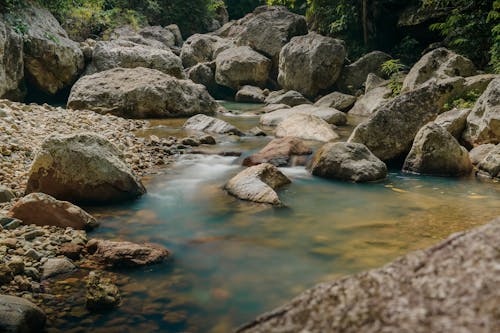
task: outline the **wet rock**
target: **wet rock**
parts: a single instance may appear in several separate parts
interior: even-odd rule
[[[113,267],[128,266],[128,267],[149,265],[159,263],[165,260],[170,256],[170,252],[162,246],[155,244],[138,244],[124,241],[122,242],[93,239],[87,243],[87,251],[92,254],[94,259],[105,264]]]
[[[500,277],[497,272],[498,262],[498,244],[500,240],[500,218],[488,224],[470,231],[458,233],[430,248],[411,253],[383,267],[318,285],[300,295],[286,304],[237,329],[237,333],[268,333],[272,332],[289,333],[307,330],[311,333],[338,332],[351,332],[366,333],[375,331],[386,332],[478,332],[500,326],[497,301],[500,297]]]
[[[267,136],[267,135],[262,129],[258,127],[254,127],[248,131],[248,135],[253,136]]]
[[[216,141],[214,137],[210,135],[203,135],[197,138],[199,139],[200,144],[215,145],[216,143]]]
[[[355,62],[343,68],[340,76],[337,82],[337,85],[341,91],[354,93],[362,88],[369,74],[372,73],[380,77],[384,75],[381,68],[383,63],[393,58],[389,55],[380,51],[373,51],[367,54],[366,54]]]
[[[232,42],[214,35],[194,34],[187,39],[182,46],[181,55],[182,62],[185,68],[191,67],[199,63],[214,61],[218,54],[227,49],[234,46]]]
[[[182,139],[181,142],[183,145],[188,146],[195,147],[200,145],[200,142],[196,139],[192,137],[189,137]]]
[[[314,115],[302,114],[296,114],[287,118],[279,123],[275,131],[276,137],[287,137],[291,136],[307,140],[323,141],[326,142],[336,139],[340,136],[333,131],[332,126],[322,119]]]
[[[341,142],[336,143],[328,143],[324,145],[317,151],[313,157],[311,165],[311,170],[312,174],[319,177],[337,179],[358,182],[375,181],[387,178],[387,166],[369,151],[367,147],[361,144]]]
[[[189,116],[198,113],[211,114],[216,111],[217,104],[204,87],[189,80],[181,80],[153,69],[139,68],[117,68],[82,77],[74,85],[68,100],[68,108],[76,110],[91,110],[103,114],[108,113],[126,118],[173,117]]]
[[[71,261],[66,258],[50,258],[43,264],[42,271],[42,280],[48,279],[58,275],[70,273],[76,269],[76,267]]]
[[[8,202],[15,198],[16,197],[12,190],[2,185],[0,185],[0,203]]]
[[[247,46],[241,46],[228,49],[220,53],[216,59],[216,68],[215,79],[218,84],[236,90],[245,85],[257,86],[262,88],[266,85],[271,67],[271,62],[269,59]]]
[[[292,108],[282,109],[270,112],[265,114],[260,117],[260,124],[266,126],[277,126],[284,120],[289,118],[294,115],[301,114],[308,115],[312,115],[318,117],[322,119],[328,123],[336,125],[344,125],[347,123],[347,119],[346,115],[342,112],[338,110],[332,108],[326,107],[321,107],[310,105],[300,105]]]
[[[79,207],[66,201],[60,201],[44,193],[32,193],[18,200],[9,212],[9,216],[22,220],[24,224],[30,225],[32,224],[42,226],[46,225],[57,226],[63,228],[70,227],[76,229],[89,230],[99,226],[98,222],[89,214]]]
[[[275,190],[280,187],[290,183],[291,181],[273,165],[265,163],[250,167],[242,171],[235,176],[225,185],[225,189],[231,194],[240,199],[260,203],[265,203],[275,205],[280,205],[282,204]]]
[[[300,93],[294,90],[290,90],[286,91],[280,90],[282,91],[271,92],[265,100],[266,103],[273,105],[279,105],[283,104],[292,107],[304,104],[311,104],[311,102],[307,99]]]
[[[353,106],[356,101],[356,97],[351,95],[344,94],[339,92],[333,92],[323,97],[313,104],[316,106],[333,108],[341,111],[346,112]]]
[[[467,118],[466,128],[463,137],[464,141],[471,146],[474,146],[487,143],[491,143],[495,144],[500,143],[500,78],[497,78],[489,83],[488,87],[477,101],[473,109]]]
[[[86,284],[87,291],[86,292],[86,306],[90,311],[97,312],[109,310],[118,307],[121,301],[120,293],[118,287],[112,283],[110,279],[103,277],[101,272],[93,271],[89,273]]]
[[[42,332],[44,329],[46,321],[46,315],[38,306],[23,298],[4,295],[0,295],[0,331],[7,333],[35,333]]]
[[[199,114],[190,118],[184,123],[183,128],[189,130],[214,133],[221,134],[225,134],[244,135],[241,131],[234,126],[220,119],[204,115]]]
[[[286,138],[274,139],[258,152],[244,159],[243,164],[245,166],[251,166],[264,163],[269,163],[276,166],[288,166],[295,155],[308,155],[312,153],[312,151],[302,140],[292,137],[284,137]]]
[[[335,83],[340,74],[346,54],[345,45],[343,41],[323,36],[312,32],[307,35],[292,38],[290,42],[283,47],[280,53],[278,82],[284,88],[288,90],[295,90],[309,97],[313,97],[317,95],[319,91],[332,87]]]
[[[459,141],[466,126],[466,120],[472,109],[454,109],[449,111],[440,114],[434,121],[435,123],[440,126],[447,130],[450,134]]]
[[[370,116],[379,108],[385,103],[389,101],[392,93],[391,89],[385,84],[378,87],[372,89],[367,92],[362,96],[358,98],[354,105],[349,111],[349,115],[364,116]]]
[[[76,260],[80,259],[80,256],[84,248],[83,246],[78,244],[72,243],[65,243],[64,245],[63,243],[59,249],[57,254],[60,255],[64,256],[72,260]]]
[[[81,133],[70,135],[52,135],[45,139],[31,167],[26,193],[39,192],[46,193],[58,199],[74,202],[88,202],[103,203],[121,201],[135,198],[145,193],[145,188],[123,159],[121,152],[112,144],[103,137],[90,133]]]
[[[500,144],[498,144],[492,149],[491,149],[484,159],[481,160],[477,167],[478,167],[480,173],[487,176],[491,178],[500,178]]]
[[[23,38],[16,33],[7,25],[0,21],[0,98],[7,98],[15,100],[21,99],[23,94],[20,86],[24,75],[23,46]]]
[[[236,102],[251,103],[262,103],[265,101],[266,97],[263,92],[259,87],[249,86],[250,85],[245,85],[238,91],[235,97]]]
[[[403,167],[403,171],[421,174],[425,174],[441,176],[460,176],[469,174],[473,168],[467,150],[459,144],[457,140],[444,128],[432,122],[420,129],[416,136],[410,152],[406,158]]]
[[[489,153],[491,151],[495,148],[496,145],[492,144],[484,144],[478,146],[474,148],[469,152],[469,156],[473,165],[476,165],[482,161]]]

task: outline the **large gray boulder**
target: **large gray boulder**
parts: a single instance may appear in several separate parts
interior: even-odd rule
[[[0,99],[5,98],[15,100],[20,100],[23,96],[21,89],[21,85],[24,74],[23,49],[23,39],[9,27],[0,20]]]
[[[484,144],[476,147],[469,151],[469,154],[472,164],[475,165],[479,164],[496,146],[497,145],[491,144]]]
[[[311,102],[300,93],[296,91],[292,90],[286,91],[281,90],[275,91],[270,93],[264,101],[268,104],[285,104],[292,107],[304,104],[311,104]]]
[[[500,217],[488,224],[472,230],[455,234],[428,249],[416,251],[402,257],[383,267],[338,279],[334,281],[322,283],[306,291],[281,307],[261,316],[237,329],[236,333],[288,333],[303,332],[314,333],[337,332],[362,333],[385,332],[410,332],[417,333],[440,332],[494,332],[500,325],[500,318],[498,314],[498,299],[500,299],[500,277],[498,273],[498,245],[500,241]]]
[[[337,179],[342,180],[358,182],[375,181],[383,179],[387,177],[387,169],[386,165],[370,152],[366,146],[357,143],[337,142],[335,143],[328,143],[322,146],[314,155],[311,164],[311,171],[313,175],[325,178]]]
[[[271,67],[271,62],[268,58],[246,46],[242,46],[228,49],[220,53],[216,58],[216,68],[215,79],[218,84],[228,87],[234,90],[239,90],[239,88],[245,85],[252,85],[264,88],[268,79]]]
[[[266,97],[264,94],[263,90],[258,87],[248,85],[244,85],[236,94],[235,99],[237,102],[250,103],[262,103],[265,101]]]
[[[471,146],[474,146],[487,143],[491,143],[495,144],[500,143],[500,78],[497,78],[489,83],[487,88],[478,100],[467,118],[466,128],[463,135],[464,141]]]
[[[315,106],[318,106],[334,108],[343,112],[347,112],[353,106],[356,101],[356,97],[351,95],[344,94],[339,92],[334,92],[324,96],[314,103]]]
[[[352,93],[356,92],[362,88],[369,74],[372,73],[380,77],[384,75],[381,68],[383,63],[391,59],[391,56],[381,51],[373,51],[363,56],[355,62],[344,67],[336,84],[341,91]]]
[[[178,78],[185,78],[183,70],[182,62],[180,58],[168,49],[161,49],[147,46],[128,41],[119,40],[108,42],[98,42],[94,48],[91,65],[86,72],[90,74],[107,70],[118,67],[127,68],[143,67],[148,68],[155,69]]]
[[[461,176],[470,174],[472,170],[472,165],[467,150],[459,144],[457,140],[444,128],[437,124],[431,122],[420,129],[416,136],[412,147],[403,165],[403,171],[412,173],[442,176]]]
[[[205,87],[188,80],[181,80],[153,69],[138,67],[136,68],[117,68],[82,77],[76,82],[71,91],[68,101],[68,108],[79,110],[91,110],[103,114],[111,114],[127,118],[149,118],[182,117],[200,113],[211,114],[217,110],[217,103],[208,93]]]
[[[335,83],[340,74],[346,54],[345,43],[340,40],[323,36],[312,32],[307,35],[292,38],[290,42],[284,46],[280,52],[278,82],[282,87],[288,90],[295,90],[308,97],[313,97],[317,95],[319,91],[332,87]]]
[[[368,91],[364,95],[357,99],[354,105],[348,112],[350,115],[363,116],[369,116],[371,115],[384,104],[389,101],[390,101],[392,93],[391,89],[386,84],[381,85]]]
[[[208,116],[199,114],[190,118],[184,123],[183,128],[189,130],[206,132],[220,134],[226,134],[243,135],[242,131],[241,131],[234,126],[230,124],[223,120]]]
[[[54,134],[44,140],[38,153],[35,158],[30,170],[26,193],[41,192],[48,194],[60,200],[66,200],[72,202],[82,202],[105,203],[120,201],[136,198],[146,192],[145,188],[126,163],[120,151],[106,139],[96,134],[90,133],[81,133],[69,135],[62,135]]]
[[[438,125],[442,127],[448,131],[454,137],[459,141],[464,130],[466,126],[466,122],[467,118],[471,111],[471,109],[453,109],[439,115],[434,121]]]
[[[498,144],[494,147],[493,147],[479,163],[477,166],[480,174],[485,175],[491,178],[500,178],[500,144]]]
[[[279,123],[275,131],[276,137],[295,137],[306,140],[310,140],[327,142],[339,138],[338,134],[334,132],[331,125],[319,117],[309,114],[300,113],[300,114],[291,115]]]
[[[219,98],[220,86],[216,83],[215,78],[215,62],[211,62],[201,63],[195,65],[191,67],[187,70],[187,78],[195,83],[200,84],[206,87],[211,96],[215,98]]]
[[[43,332],[46,321],[46,315],[40,308],[31,302],[23,298],[5,295],[0,295],[0,332],[9,333],[36,333]]]
[[[55,94],[74,83],[84,67],[84,56],[80,49],[79,44],[69,39],[67,34],[54,17],[48,10],[38,6],[32,5],[19,11],[15,14],[26,24],[27,30],[24,34],[24,62],[25,74],[27,81],[44,93]]]
[[[188,68],[199,63],[214,61],[218,54],[226,49],[235,46],[232,42],[226,39],[214,35],[194,34],[185,41],[182,47],[180,56],[184,67]]]
[[[403,82],[402,91],[408,91],[417,88],[432,80],[440,80],[459,76],[466,77],[471,76],[476,74],[476,69],[474,65],[470,60],[447,49],[443,48],[438,48],[426,54],[413,66]]]
[[[110,40],[114,40],[129,41],[138,44],[159,49],[168,50],[182,46],[182,36],[177,25],[173,24],[165,27],[157,26],[150,26],[144,27],[138,30],[129,25],[116,28],[110,35]]]
[[[347,119],[346,115],[342,112],[333,108],[325,107],[321,107],[305,104],[303,105],[299,105],[292,108],[288,108],[280,109],[270,112],[263,114],[260,118],[260,124],[266,126],[277,126],[281,122],[286,119],[294,115],[299,114],[311,115],[319,117],[325,121],[330,124],[339,125],[344,125],[347,123]]]

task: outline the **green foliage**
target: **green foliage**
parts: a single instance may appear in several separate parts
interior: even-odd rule
[[[389,77],[389,84],[388,86],[392,92],[392,97],[400,95],[402,88],[402,84],[404,76],[403,71],[406,67],[401,62],[399,59],[392,59],[385,62],[381,65],[381,69],[383,73]]]
[[[44,37],[59,45],[60,43],[60,42],[59,38],[55,35],[49,32],[44,32]]]
[[[455,108],[459,109],[472,108],[481,94],[477,91],[476,90],[472,90],[468,92],[463,96],[449,100],[444,106],[444,110],[447,111]]]
[[[489,65],[493,68],[492,69],[495,73],[500,74],[500,0],[496,0],[493,4],[492,10],[488,14],[487,22],[493,25],[491,32],[492,32],[492,45],[490,49],[490,61]]]

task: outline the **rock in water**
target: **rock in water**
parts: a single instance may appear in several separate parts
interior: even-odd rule
[[[86,307],[91,311],[96,312],[109,310],[119,306],[121,299],[120,293],[118,287],[112,283],[110,279],[103,277],[101,272],[91,271],[87,279],[86,286],[87,290],[86,295]]]
[[[278,137],[295,137],[307,140],[323,141],[325,142],[337,139],[339,136],[333,131],[332,126],[322,119],[314,115],[302,114],[296,114],[287,118],[279,123],[275,131],[275,135]]]
[[[7,333],[38,333],[43,331],[46,321],[46,315],[38,306],[23,298],[5,295],[0,295],[0,332]]]
[[[473,168],[467,150],[459,144],[457,140],[444,128],[432,122],[424,126],[417,134],[410,152],[404,161],[403,171],[421,174],[425,174],[443,176],[460,176],[469,174]]]
[[[292,137],[284,137],[286,138],[274,139],[258,152],[244,159],[243,165],[250,166],[266,163],[272,164],[276,166],[288,166],[290,163],[293,156],[304,155],[308,155],[312,153],[312,149],[305,145],[302,140]]]
[[[235,97],[236,102],[251,103],[263,103],[266,98],[263,91],[258,87],[251,86],[247,85],[245,85],[238,91]]]
[[[87,243],[87,251],[93,255],[95,260],[112,267],[130,267],[156,264],[165,260],[170,256],[170,252],[165,248],[159,245],[153,244],[142,244],[142,245],[129,242],[122,242],[93,239]]]
[[[281,122],[286,119],[292,116],[297,114],[312,115],[320,118],[330,124],[339,125],[344,125],[347,123],[347,119],[346,115],[342,112],[333,108],[326,107],[322,106],[316,106],[304,104],[305,105],[299,105],[292,108],[279,109],[265,114],[260,117],[260,124],[267,126],[277,126]]]
[[[327,89],[333,86],[340,74],[346,54],[346,50],[344,42],[340,40],[327,37],[314,33],[310,33],[305,36],[294,37],[289,43],[284,46],[280,53],[278,82],[284,88],[288,90],[295,90],[309,97],[313,97],[317,95],[320,90]]]
[[[369,151],[367,147],[361,144],[341,142],[336,143],[328,143],[324,145],[317,151],[313,157],[311,165],[311,171],[313,175],[328,178],[358,182],[375,181],[387,178],[387,166]]]
[[[103,114],[111,114],[127,118],[145,118],[156,117],[160,118],[189,116],[200,113],[207,114],[213,114],[217,108],[217,103],[208,93],[205,87],[188,80],[181,80],[153,69],[139,68],[117,68],[82,77],[76,82],[71,91],[68,101],[68,108],[76,110],[91,110]]]
[[[50,278],[58,275],[70,273],[76,269],[76,267],[69,259],[65,258],[49,258],[43,265],[42,280]]]
[[[190,118],[184,123],[183,128],[189,130],[207,132],[221,134],[232,134],[240,136],[244,134],[234,126],[230,124],[225,121],[212,117],[200,114],[194,116]]]
[[[225,189],[231,194],[240,199],[260,203],[265,203],[275,205],[280,205],[282,204],[275,190],[280,187],[290,183],[291,181],[272,164],[266,163],[250,167],[242,171],[235,176],[225,185]]]
[[[500,77],[490,82],[487,88],[477,101],[473,109],[467,118],[466,128],[463,137],[464,141],[469,145],[474,146],[487,143],[491,143],[495,144],[500,143]]]
[[[58,199],[75,202],[108,203],[132,199],[144,194],[146,191],[140,180],[135,176],[124,160],[120,151],[106,139],[96,134],[90,133],[81,133],[69,135],[52,135],[45,139],[40,150],[35,158],[30,170],[26,193],[39,192],[46,193]]]
[[[491,178],[500,178],[500,144],[497,144],[493,149],[492,148],[482,161],[478,163],[478,168],[481,174],[489,176]]]
[[[23,42],[22,37],[17,34],[0,20],[0,98],[6,98],[14,100],[20,100],[23,94],[20,88],[21,83],[24,76],[23,47]]]
[[[318,100],[314,105],[317,106],[333,108],[341,111],[346,112],[353,106],[356,101],[356,97],[338,92],[334,92],[327,95]]]
[[[282,91],[276,91],[269,94],[265,101],[268,104],[272,104],[276,105],[280,104],[284,104],[292,107],[304,104],[311,104],[311,102],[298,92],[293,90],[286,91],[280,90]]]
[[[72,204],[66,201],[59,201],[49,195],[42,193],[31,193],[18,201],[10,210],[9,216],[21,220],[24,224],[28,225],[32,224],[42,226],[48,225],[51,226],[57,226],[63,228],[70,227],[74,229],[82,229],[89,230],[98,226],[98,222],[94,218],[79,207]]]

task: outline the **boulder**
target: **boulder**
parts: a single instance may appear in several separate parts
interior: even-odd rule
[[[497,146],[493,144],[484,144],[476,147],[469,151],[469,156],[473,165],[476,165],[480,163],[489,153],[491,151]]]
[[[258,113],[268,113],[279,110],[284,109],[290,109],[291,107],[285,104],[269,104],[263,107],[258,110]]]
[[[335,143],[328,143],[322,146],[314,155],[311,164],[311,171],[313,175],[325,178],[337,179],[341,180],[358,182],[375,181],[387,178],[387,166],[369,151],[367,147],[362,144],[342,142]]]
[[[119,67],[126,68],[131,68],[142,67],[155,69],[178,78],[184,78],[183,66],[180,58],[168,49],[161,49],[138,44],[129,41],[119,40],[108,42],[98,42],[95,47],[93,52],[92,61],[87,73],[91,74]]]
[[[276,166],[289,166],[295,156],[300,156],[312,154],[312,150],[300,139],[293,137],[282,138],[274,139],[258,152],[244,159],[242,164],[245,166],[251,166],[265,163],[269,163]]]
[[[265,203],[279,206],[282,204],[275,190],[280,187],[290,183],[291,181],[272,164],[265,163],[250,167],[242,171],[235,176],[225,185],[225,189],[231,194],[240,199],[260,203]]]
[[[209,62],[205,63],[200,63],[195,65],[191,67],[187,70],[187,78],[196,83],[205,86],[208,91],[213,98],[223,99],[227,98],[228,93],[224,92],[224,88],[218,85],[215,80],[215,62]]]
[[[307,104],[311,104],[311,102],[298,92],[293,90],[285,91],[281,90],[279,91],[273,92],[269,94],[265,101],[268,104],[284,104],[293,107],[298,105]]]
[[[223,120],[208,116],[199,114],[190,118],[184,123],[183,128],[189,130],[204,132],[214,133],[219,134],[232,134],[240,136],[244,134],[234,126],[230,124]]]
[[[358,333],[379,332],[412,332],[416,333],[439,332],[481,332],[495,331],[500,325],[497,302],[500,297],[498,266],[498,245],[500,241],[500,217],[488,224],[472,230],[455,234],[428,249],[415,251],[379,268],[319,284],[276,309],[255,319],[236,330],[237,333],[282,333],[303,332],[314,333],[337,332],[354,332]]]
[[[185,69],[200,63],[209,62],[215,60],[215,59],[219,53],[235,45],[232,42],[214,35],[194,34],[185,41],[182,47],[180,56]]]
[[[340,76],[336,84],[339,89],[344,92],[354,93],[361,89],[365,83],[369,74],[372,73],[380,77],[385,76],[381,69],[383,63],[393,58],[389,55],[380,51],[372,51],[351,64],[343,68]]]
[[[0,295],[0,332],[9,333],[36,333],[44,331],[46,320],[46,315],[39,307],[26,299],[18,297],[5,295]]]
[[[91,110],[103,114],[111,114],[128,118],[147,118],[154,117],[159,118],[188,116],[199,113],[212,114],[217,110],[217,104],[204,87],[189,80],[181,80],[153,69],[139,68],[117,68],[82,77],[76,82],[71,91],[68,101],[68,108],[78,110]]]
[[[365,87],[365,91],[364,93],[366,94],[373,89],[384,85],[384,86],[389,84],[389,81],[382,78],[372,73],[369,73],[367,77],[364,85]]]
[[[369,116],[371,115],[384,104],[391,99],[392,92],[390,88],[386,84],[372,89],[367,92],[362,96],[358,98],[353,107],[347,112],[351,115],[362,116]]]
[[[474,146],[487,143],[491,143],[495,144],[500,143],[500,78],[497,78],[489,83],[487,88],[477,101],[473,109],[468,116],[465,130],[463,134],[463,138],[466,143],[471,146]]]
[[[472,166],[467,150],[459,144],[457,140],[444,128],[432,122],[420,129],[415,138],[411,149],[405,160],[403,167],[403,171],[412,173],[442,176],[461,176],[471,174]]]
[[[215,79],[218,84],[236,90],[245,85],[250,85],[257,86],[262,88],[266,85],[271,67],[271,61],[267,58],[247,46],[242,46],[228,49],[220,53],[216,58],[216,68]]]
[[[40,226],[55,226],[63,228],[70,227],[74,229],[90,230],[98,226],[98,222],[89,214],[79,207],[66,201],[60,201],[44,193],[31,193],[18,201],[10,210],[9,216],[21,220],[24,224],[29,225],[33,224]]]
[[[336,125],[345,125],[347,122],[347,118],[344,113],[340,111],[333,108],[325,107],[321,107],[310,105],[301,105],[291,108],[281,109],[263,114],[260,118],[260,124],[266,126],[277,126],[281,122],[291,116],[298,114],[312,115],[318,117],[322,119],[328,123]]]
[[[0,99],[7,98],[7,99],[18,100],[22,99],[23,95],[21,86],[24,75],[23,48],[23,38],[13,31],[10,27],[6,25],[0,20]]]
[[[294,37],[291,41],[282,48],[279,59],[279,67],[278,82],[284,89],[297,91],[308,97],[314,97],[322,90],[328,89],[334,85],[340,74],[346,54],[345,43],[340,40],[327,37],[312,32],[305,36]]]
[[[439,80],[457,76],[466,77],[471,76],[476,74],[476,69],[474,65],[470,60],[447,49],[443,48],[438,48],[426,54],[413,66],[403,82],[402,90],[407,91],[418,88],[431,80]]]
[[[8,202],[15,198],[16,196],[12,190],[2,185],[0,185],[0,203]]]
[[[116,28],[110,35],[110,40],[129,41],[138,44],[158,49],[169,50],[175,47],[178,47],[182,45],[182,37],[179,28],[174,24],[166,27],[156,26],[149,26],[137,29],[129,25]]]
[[[130,267],[150,265],[159,263],[165,260],[170,256],[170,252],[165,248],[156,244],[139,244],[123,241],[123,242],[93,239],[87,243],[87,251],[91,254],[95,260],[111,267]]]
[[[471,111],[471,109],[455,109],[448,111],[441,114],[433,121],[440,126],[447,130],[450,134],[459,141],[465,128],[467,118]]]
[[[265,101],[266,97],[264,94],[263,90],[258,87],[251,86],[249,85],[244,85],[236,94],[235,99],[237,102],[250,103],[262,103]]]
[[[30,170],[26,193],[41,192],[48,194],[58,199],[74,202],[109,203],[136,198],[146,192],[145,188],[126,163],[120,151],[106,139],[96,134],[90,133],[79,133],[68,135],[62,135],[54,134],[46,138],[42,143],[41,148],[35,158]]]
[[[477,166],[480,174],[485,175],[491,178],[500,178],[500,146],[498,143],[494,148],[490,150],[488,154],[481,161]]]
[[[67,258],[50,258],[45,261],[42,267],[42,280],[48,279],[58,275],[65,274],[69,273],[76,270],[76,266]]]
[[[88,274],[86,285],[86,306],[90,311],[97,312],[106,311],[118,307],[121,301],[120,293],[118,288],[109,278],[105,278],[101,272],[93,271]]]
[[[323,141],[325,142],[337,139],[339,136],[333,131],[332,126],[322,119],[316,116],[307,114],[296,114],[287,118],[279,123],[275,131],[276,137],[287,137],[291,136],[307,140]]]
[[[27,31],[23,33],[24,43],[24,62],[25,76],[29,83],[41,91],[48,94],[55,94],[74,83],[84,67],[84,56],[80,49],[79,44],[69,39],[67,34],[54,17],[47,9],[34,5],[30,5],[14,14],[27,26]]]
[[[344,94],[339,92],[334,92],[324,96],[314,103],[315,106],[333,108],[339,110],[343,112],[347,112],[353,106],[356,101],[356,97],[351,95]]]

